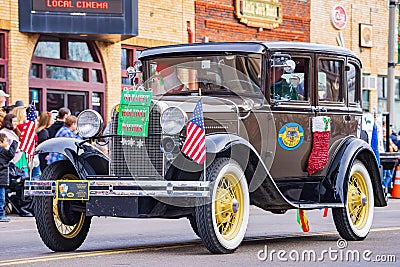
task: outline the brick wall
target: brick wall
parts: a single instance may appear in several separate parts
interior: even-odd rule
[[[102,59],[106,78],[106,94],[105,98],[106,104],[106,118],[107,120],[113,106],[119,103],[121,87],[121,43],[131,45],[146,47],[184,43],[188,43],[187,21],[190,21],[192,29],[194,29],[194,16],[195,12],[193,0],[184,0],[178,1],[168,0],[164,1],[150,0],[144,1],[138,0],[139,26],[139,36],[123,41],[115,43],[95,42],[98,48]],[[10,98],[8,102],[13,103],[17,100],[21,100],[28,104],[29,98],[29,76],[30,64],[33,52],[40,34],[31,34],[19,32],[18,18],[18,1],[10,0],[0,0],[0,29],[9,31],[8,38],[8,52],[9,66],[8,64]]]
[[[368,74],[387,75],[388,43],[389,11],[387,1],[377,0],[321,0],[313,0],[311,3],[311,42],[338,45],[336,39],[339,34],[342,34],[345,46],[359,56],[363,64],[363,73]],[[348,20],[344,29],[338,30],[333,26],[330,19],[332,8],[338,4],[342,5],[346,10]],[[363,48],[359,46],[359,23],[367,24],[371,24],[373,28],[373,48]],[[378,100],[377,95],[377,91],[370,91],[370,110],[377,110],[377,106]],[[398,67],[395,72],[396,77],[400,77],[400,72]]]
[[[308,42],[310,34],[310,1],[296,0],[279,0],[282,5],[281,11],[283,18],[282,24],[277,29],[261,29],[254,27],[250,27],[239,22],[239,20],[236,16],[235,5],[235,1],[231,0],[209,1],[195,0],[196,24],[196,42],[202,42],[206,36],[211,41],[234,41],[257,40],[276,40],[295,41]]]

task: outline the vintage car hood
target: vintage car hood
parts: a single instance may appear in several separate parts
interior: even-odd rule
[[[205,113],[226,112],[235,113],[239,111],[240,109],[246,105],[246,102],[251,101],[250,98],[230,96],[223,96],[219,97],[213,96],[166,96],[154,99],[155,103],[163,110],[169,107],[179,107],[184,111],[188,113],[192,113],[196,105],[200,99],[202,99],[203,111]]]

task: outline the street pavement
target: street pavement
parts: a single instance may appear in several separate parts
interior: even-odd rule
[[[344,242],[337,233],[330,212],[325,219],[322,210],[307,211],[311,231],[303,234],[297,222],[295,210],[290,210],[285,214],[277,215],[252,207],[249,224],[245,240],[235,253],[227,255],[214,255],[209,253],[191,229],[188,220],[184,218],[175,220],[157,219],[93,218],[91,229],[85,242],[77,251],[65,253],[54,253],[43,244],[37,232],[34,218],[26,218],[13,215],[10,223],[0,223],[0,266],[157,266],[264,266],[268,265],[279,266],[355,266],[400,266],[400,199],[390,199],[388,207],[375,209],[373,229],[364,241],[356,242]]]

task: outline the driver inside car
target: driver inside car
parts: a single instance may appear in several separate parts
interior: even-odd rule
[[[298,100],[298,95],[295,87],[291,86],[282,75],[283,75],[285,71],[283,67],[276,67],[272,66],[270,70],[270,81],[271,87],[270,85],[271,93],[271,99],[280,100]]]

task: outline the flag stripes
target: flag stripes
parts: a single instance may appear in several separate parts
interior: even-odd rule
[[[204,123],[201,98],[197,104],[191,117],[188,123],[186,131],[187,134],[186,139],[182,148],[182,152],[197,163],[202,165],[205,161],[206,157],[205,134]]]

